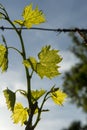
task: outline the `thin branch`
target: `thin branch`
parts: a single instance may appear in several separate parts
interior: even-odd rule
[[[23,55],[22,52],[17,49],[18,48],[12,47],[8,47],[8,49],[12,49],[16,51],[21,55]]]
[[[24,28],[21,29],[26,30],[30,30],[28,29],[33,30],[37,30],[48,31],[61,32],[65,32],[63,33],[70,32],[87,32],[87,29],[85,28],[81,28],[83,29],[79,28],[75,28],[71,29],[67,28],[58,28],[56,29],[52,28],[54,29],[50,28],[41,28],[35,27],[29,28],[29,29],[24,27]],[[0,29],[4,31],[5,30],[14,30],[14,28],[12,27],[0,26]],[[20,27],[16,28],[19,29],[20,29]]]

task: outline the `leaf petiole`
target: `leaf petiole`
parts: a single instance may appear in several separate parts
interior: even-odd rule
[[[22,52],[17,49],[18,48],[12,47],[7,47],[8,49],[12,49],[16,51],[22,56],[23,55]]]

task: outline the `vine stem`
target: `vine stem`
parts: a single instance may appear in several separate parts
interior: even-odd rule
[[[24,43],[21,32],[22,28],[20,28],[20,30],[16,28],[16,27],[11,20],[7,17],[4,19],[7,20],[12,26],[16,32],[20,40],[22,51],[22,56],[23,60],[26,60],[26,53]],[[30,84],[31,76],[29,75],[29,71],[27,67],[25,67],[26,76],[27,82],[27,94],[28,92],[27,96],[29,107],[29,109],[32,109],[31,94],[31,82]],[[14,48],[12,49],[14,49],[18,52],[20,53],[20,51]]]
[[[42,110],[44,104],[48,99],[49,97],[50,99],[50,95],[47,99],[47,97],[51,91],[48,91],[45,95],[41,105],[39,109],[38,108],[38,113],[36,121],[33,126],[33,128],[35,128],[40,120],[40,118]]]

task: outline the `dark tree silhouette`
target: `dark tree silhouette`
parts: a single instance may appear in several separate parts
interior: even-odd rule
[[[68,95],[70,97],[71,103],[77,103],[75,104],[79,107],[82,107],[83,111],[87,113],[87,44],[86,46],[87,33],[80,33],[80,35],[81,37],[78,36],[77,33],[74,33],[70,34],[70,35],[73,41],[73,45],[71,49],[71,50],[75,56],[79,59],[79,62],[72,67],[71,70],[65,73],[64,78],[63,88],[64,90]]]
[[[68,128],[64,128],[63,130],[87,130],[87,125],[82,126],[81,122],[79,121],[76,121],[72,122]]]

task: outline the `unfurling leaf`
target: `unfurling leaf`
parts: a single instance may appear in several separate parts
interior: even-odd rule
[[[2,70],[2,72],[6,71],[8,67],[8,51],[6,47],[1,44],[0,45],[0,66]]]
[[[43,89],[39,90],[32,90],[31,93],[32,97],[32,101],[37,101],[40,97],[44,95],[46,91]]]
[[[6,101],[6,102],[8,109],[10,109],[12,112],[14,110],[15,100],[16,100],[15,93],[9,89],[8,88],[3,91]]]
[[[37,8],[39,7],[36,7],[33,11],[32,6],[32,4],[31,4],[27,6],[26,6],[23,11],[22,15],[24,20],[15,20],[14,23],[16,23],[22,26],[26,26],[27,28],[31,28],[33,24],[39,24],[46,21],[45,18],[45,17],[42,11]]]
[[[11,116],[15,124],[20,123],[21,123],[22,126],[27,120],[28,118],[28,108],[24,108],[21,103],[16,103],[18,104],[15,104],[14,110],[12,116]]]
[[[61,106],[62,104],[63,106],[63,101],[64,103],[66,96],[67,98],[67,94],[58,89],[59,90],[55,90],[55,87],[54,89],[51,93],[52,100],[57,104]]]
[[[29,68],[31,66],[32,69],[42,78],[45,76],[49,78],[55,77],[56,76],[60,74],[58,70],[59,67],[58,64],[62,59],[58,53],[58,50],[50,49],[52,47],[48,46],[44,46],[46,47],[43,47],[40,53],[38,54],[39,62],[38,61],[37,62],[35,58],[31,57],[27,60],[23,61],[25,62],[24,65]]]

